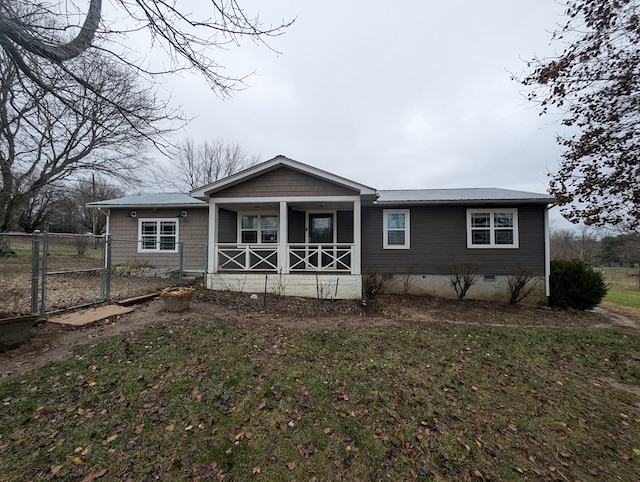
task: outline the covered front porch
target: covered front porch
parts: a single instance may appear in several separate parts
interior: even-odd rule
[[[361,264],[360,196],[350,196],[337,199],[334,195],[328,197],[248,200],[228,199],[211,199],[209,204],[210,236],[208,271],[207,287],[211,289],[269,293],[327,298],[356,299],[361,297]]]

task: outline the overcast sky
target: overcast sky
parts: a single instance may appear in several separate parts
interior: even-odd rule
[[[549,45],[552,30],[563,21],[563,7],[554,0],[411,0],[381,1],[365,0],[306,2],[290,0],[244,1],[250,15],[258,12],[265,23],[297,18],[284,35],[269,42],[280,54],[246,42],[241,47],[219,52],[215,59],[225,65],[230,76],[255,72],[247,81],[247,88],[224,101],[209,90],[200,76],[184,76],[170,80],[174,105],[181,105],[186,115],[195,118],[177,137],[189,136],[198,141],[220,138],[240,144],[245,151],[266,160],[280,154],[379,189],[498,187],[546,193],[547,172],[556,169],[560,151],[554,139],[559,127],[524,100],[523,88],[511,79],[511,74],[526,72],[526,59],[551,53],[560,47]]]

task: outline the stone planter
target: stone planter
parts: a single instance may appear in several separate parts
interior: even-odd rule
[[[25,315],[23,316],[17,316],[8,318],[0,319],[0,352],[15,348],[19,346],[27,340],[30,334],[30,330],[34,324],[40,317],[40,315]]]
[[[166,310],[170,312],[180,312],[188,309],[195,293],[195,288],[189,287],[174,287],[172,288],[168,288],[162,291],[160,297],[163,301]]]

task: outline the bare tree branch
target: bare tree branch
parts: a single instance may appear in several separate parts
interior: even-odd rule
[[[165,104],[161,104],[140,84],[135,74],[91,52],[72,61],[74,69],[92,84],[91,90],[80,86],[62,71],[50,72],[44,71],[52,86],[77,97],[73,111],[57,96],[52,95],[49,90],[40,88],[10,63],[3,62],[0,77],[0,231],[15,229],[21,213],[30,201],[47,187],[90,172],[101,173],[105,176],[131,183],[135,179],[137,170],[145,163],[144,151],[153,139],[167,133]],[[106,97],[112,102],[103,102]]]
[[[29,53],[38,57],[37,62],[47,62],[59,68],[67,61],[82,55],[91,49],[100,49],[113,59],[126,62],[127,52],[131,53],[131,48],[112,50],[116,42],[132,32],[144,30],[169,53],[173,65],[164,72],[174,72],[186,69],[202,74],[214,91],[223,97],[228,96],[243,78],[224,74],[222,66],[213,61],[212,50],[230,45],[239,45],[242,37],[269,47],[267,39],[281,35],[294,21],[282,22],[273,26],[263,26],[258,16],[248,16],[236,0],[197,0],[189,2],[189,8],[207,14],[193,14],[175,1],[161,0],[116,0],[116,4],[132,24],[118,30],[105,28],[112,23],[112,19],[105,18],[101,0],[87,0],[87,12],[81,27],[66,23],[66,16],[54,11],[54,5],[64,10],[66,4],[56,2],[52,5],[38,4],[25,0],[4,0],[0,5],[0,46],[9,56],[17,67],[36,82],[34,69],[24,54]],[[138,63],[132,62],[142,74],[156,75],[160,73],[144,68]],[[68,40],[68,31],[77,31],[76,35]],[[47,84],[39,82],[41,88]]]
[[[67,42],[63,40],[55,43],[50,43],[37,36],[32,26],[25,23],[19,10],[13,8],[15,3],[20,2],[5,1],[0,4],[0,41],[3,46],[12,43],[31,53],[54,62],[63,62],[79,56],[92,46],[100,21],[102,13],[102,0],[90,0],[87,15],[79,33],[71,40]]]
[[[247,154],[238,143],[217,139],[210,141],[206,140],[198,144],[191,138],[186,138],[177,144],[172,153],[168,168],[157,173],[155,183],[162,189],[168,188],[180,192],[185,192],[193,190],[247,168],[260,162],[258,156]]]

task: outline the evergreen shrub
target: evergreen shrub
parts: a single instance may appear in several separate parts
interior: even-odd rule
[[[607,293],[607,287],[602,273],[594,270],[585,262],[579,259],[560,259],[551,261],[550,284],[550,293],[549,304],[556,307],[586,310],[591,309],[598,305]]]

